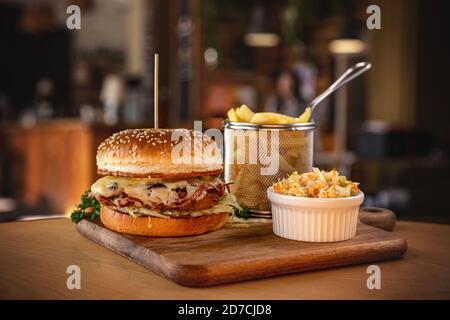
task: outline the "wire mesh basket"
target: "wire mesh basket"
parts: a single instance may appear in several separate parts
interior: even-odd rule
[[[315,123],[272,125],[262,125],[232,122],[225,120],[224,125],[225,181],[232,184],[231,191],[237,198],[240,204],[249,208],[253,213],[270,215],[270,203],[267,197],[267,188],[279,180],[286,177],[294,171],[305,172],[311,171],[313,155],[313,131],[315,127]]]

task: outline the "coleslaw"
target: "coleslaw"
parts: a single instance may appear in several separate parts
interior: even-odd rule
[[[328,172],[314,167],[311,172],[300,174],[298,172],[294,172],[286,178],[274,184],[273,187],[274,192],[281,194],[301,197],[322,198],[339,198],[355,196],[360,193],[359,183],[353,182],[347,179],[345,176],[339,175],[338,171],[334,169]]]

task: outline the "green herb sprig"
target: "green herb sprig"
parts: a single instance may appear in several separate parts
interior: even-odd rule
[[[84,218],[89,218],[87,219],[94,220],[99,219],[100,215],[100,203],[90,193],[90,191],[86,191],[81,197],[81,202],[71,214],[71,221],[77,223]]]
[[[235,215],[239,218],[245,219],[246,220],[250,218],[251,217],[251,213],[249,208],[244,206],[240,206],[242,207],[242,210],[237,208],[235,208]]]

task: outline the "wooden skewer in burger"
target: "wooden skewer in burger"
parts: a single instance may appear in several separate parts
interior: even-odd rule
[[[219,229],[227,222],[230,215],[238,205],[234,196],[228,193],[226,184],[218,177],[223,171],[220,152],[215,142],[209,137],[199,132],[183,129],[155,129],[131,129],[116,133],[100,144],[97,154],[98,174],[105,175],[92,185],[91,192],[100,203],[100,219],[107,228],[119,232],[136,235],[164,237],[196,235]],[[184,162],[176,159],[182,149]],[[157,86],[157,68],[155,68],[155,86]],[[155,108],[157,108],[157,97],[155,97]],[[184,143],[184,148],[180,148],[180,143]],[[195,161],[184,161],[189,158]]]

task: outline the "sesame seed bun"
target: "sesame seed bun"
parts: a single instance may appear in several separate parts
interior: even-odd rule
[[[108,228],[117,232],[135,235],[159,237],[172,237],[198,235],[217,230],[223,226],[228,221],[229,213],[223,213],[213,214],[195,217],[172,218],[168,219],[153,217],[140,217],[134,218],[129,215],[118,212],[106,206],[101,206],[100,213],[101,222]]]
[[[99,175],[107,175],[141,178],[182,179],[187,178],[220,174],[223,170],[221,155],[216,143],[209,137],[200,132],[184,129],[128,129],[114,134],[99,145],[97,153],[97,166]]]

